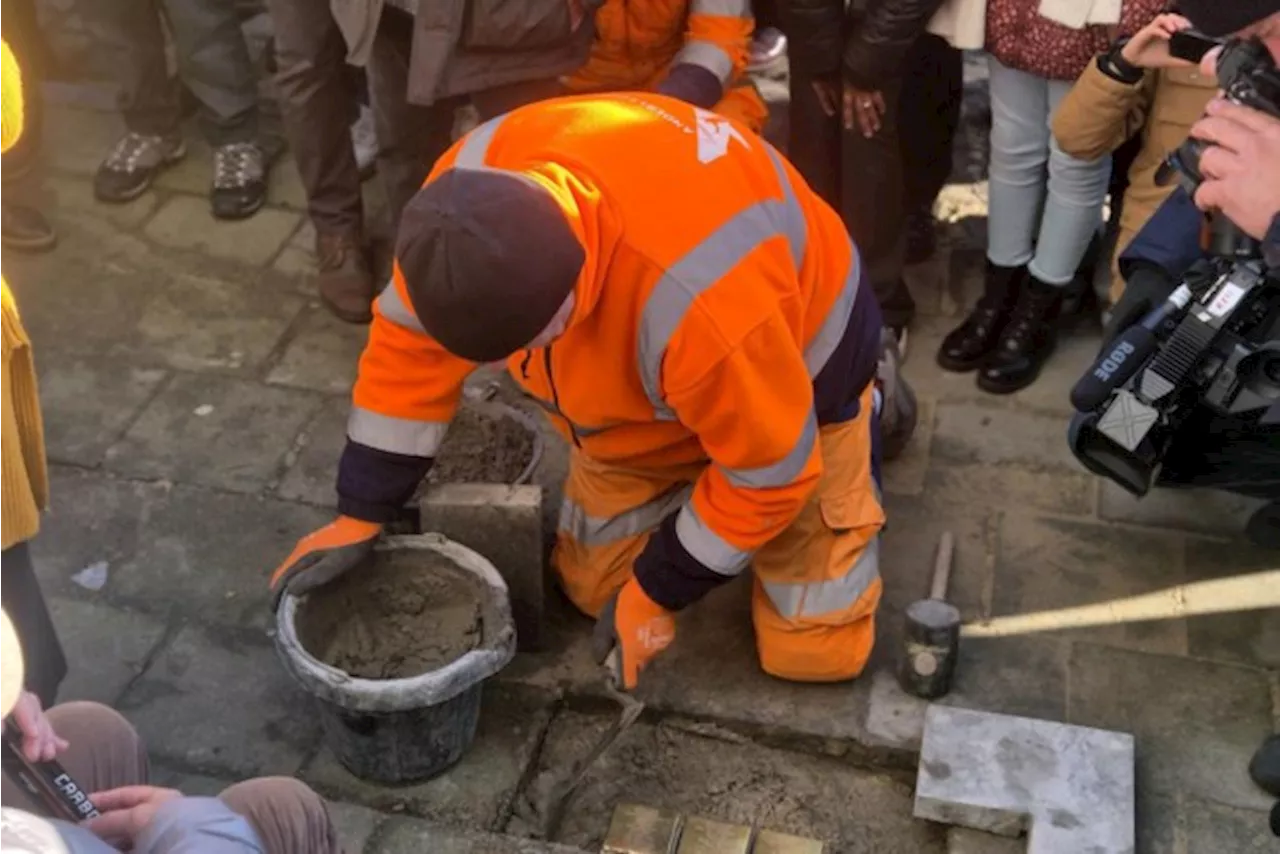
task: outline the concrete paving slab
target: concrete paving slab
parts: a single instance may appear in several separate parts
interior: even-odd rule
[[[923,491],[925,478],[929,465],[936,404],[931,398],[920,398],[917,402],[917,427],[899,457],[885,463],[882,472],[882,485],[885,493],[900,495],[918,495]]]
[[[1067,684],[1067,643],[1043,637],[1023,637],[1015,639],[965,639],[961,642],[952,692],[940,702],[946,705],[1061,721],[1065,714]]]
[[[356,377],[358,360],[368,337],[368,327],[346,323],[339,320],[317,303],[309,305],[281,357],[267,375],[267,383],[296,387],[349,396]]]
[[[1269,683],[1265,672],[1236,666],[1076,643],[1072,647],[1069,666],[1070,694],[1066,719],[1073,723],[1131,732],[1139,743],[1138,766],[1140,787],[1165,793],[1182,791],[1204,800],[1247,809],[1266,809],[1271,803],[1247,777],[1248,759],[1273,726]]]
[[[1003,403],[944,401],[938,404],[931,454],[935,461],[954,465],[1015,466],[1030,472],[1055,471],[1076,472],[1080,469],[1065,442],[1065,426],[1061,417],[1011,409]]]
[[[855,768],[833,759],[763,747],[746,742],[696,735],[671,726],[650,724],[642,720],[624,733],[592,766],[575,798],[571,801],[557,841],[589,849],[599,847],[617,804],[634,803],[735,824],[750,825],[820,840],[843,854],[940,854],[944,849],[942,829],[911,819],[910,788],[906,783]],[[538,759],[538,773],[530,787],[535,790],[548,774],[559,773],[581,759],[613,721],[615,716],[561,712],[554,721]],[[518,807],[507,832],[525,833],[529,818]]]
[[[200,252],[254,266],[266,264],[277,254],[299,225],[300,214],[265,207],[248,219],[236,221],[215,220],[211,214],[207,198],[184,195],[173,195],[143,228],[146,236],[162,246]]]
[[[943,504],[928,496],[909,498],[889,495],[885,502],[887,526],[882,535],[880,563],[884,589],[881,608],[902,612],[914,601],[929,596],[939,539],[945,531],[951,531],[955,538],[952,574],[947,599],[958,608],[966,619],[975,619],[985,615],[984,594],[991,581],[997,551],[996,540],[997,527],[995,516],[973,501],[962,507]]]
[[[346,397],[324,401],[311,421],[296,438],[294,447],[288,453],[286,459],[287,470],[276,489],[282,498],[328,507],[337,506],[336,481],[338,463],[346,441],[346,430],[351,404]]]
[[[121,440],[106,451],[107,469],[133,477],[165,479],[251,493],[260,491],[277,477],[295,438],[322,403],[313,393],[267,386],[255,382],[210,376],[182,374],[176,377],[149,405]]]
[[[545,550],[542,537],[542,490],[539,486],[471,483],[436,484],[427,490],[419,503],[422,531],[437,532],[478,552],[491,561],[508,584],[519,649],[533,651],[540,647],[545,608],[544,587],[547,569],[544,563]]]
[[[1190,619],[1188,629],[1191,654],[1195,657],[1231,662],[1280,671],[1280,611],[1272,609],[1204,616]],[[1274,568],[1278,562],[1276,551],[1234,542],[1230,544],[1198,538],[1189,538],[1186,547],[1186,575],[1189,580],[1201,580],[1261,571]]]
[[[1166,854],[1177,850],[1181,840],[1185,839],[1184,821],[1180,805],[1183,798],[1179,795],[1149,791],[1140,785],[1137,792],[1136,809],[1136,854]],[[1139,752],[1143,746],[1139,743]]]
[[[162,369],[129,366],[114,360],[73,358],[69,359],[45,358],[43,350],[37,363],[41,404],[44,418],[46,448],[51,459],[87,466],[100,465],[108,447],[116,441],[169,375]]]
[[[358,779],[341,766],[331,751],[324,747],[303,771],[302,778],[322,793],[337,799],[385,811],[399,811],[451,825],[496,830],[507,813],[551,718],[553,698],[544,692],[508,685],[486,686],[476,739],[457,765],[435,778],[420,784],[392,787],[372,784]]]
[[[903,692],[892,670],[878,670],[871,675],[872,685],[867,714],[866,735],[870,744],[918,754],[924,727],[925,715],[930,702]]]
[[[158,289],[147,303],[137,321],[138,347],[155,361],[179,370],[208,371],[256,377],[304,305],[302,299],[254,281],[244,282],[226,271],[209,274],[195,274],[178,259],[169,259],[159,268],[167,273],[164,286]]]
[[[947,839],[947,854],[1023,854],[1027,851],[1026,840],[1022,838],[1011,838],[961,827],[953,827],[948,830]]]
[[[231,775],[239,779],[267,775],[295,776],[306,757],[314,751],[321,735],[308,701],[280,668],[269,640],[256,632],[239,630],[219,631],[188,625],[182,629],[143,677],[132,685],[119,703],[120,711],[138,728],[153,755],[188,768]]]
[[[1012,836],[1028,831],[1028,854],[1095,852],[1099,854],[1128,854],[1134,848],[1134,740],[1131,735],[1041,720],[936,706],[928,709],[913,813],[919,818]]]
[[[1065,471],[1037,472],[1015,467],[991,467],[976,465],[943,465],[934,463],[926,477],[924,493],[941,504],[962,507],[979,500],[986,509],[1031,510],[1070,516],[1090,516],[1094,507],[1094,476]]]
[[[932,256],[921,263],[904,265],[903,278],[915,302],[916,312],[921,315],[938,315],[943,313],[943,307],[951,274],[951,248],[949,244],[939,240],[936,250]]]
[[[1264,502],[1216,490],[1155,489],[1139,500],[1109,480],[1099,480],[1100,500],[1099,516],[1104,519],[1185,531],[1196,531],[1220,537],[1238,537],[1242,535],[1245,524],[1254,510]]]
[[[457,829],[416,819],[396,818],[390,821],[369,847],[369,854],[421,854],[426,851],[432,854],[587,854],[582,849],[516,837]]]
[[[124,133],[123,123],[119,116],[65,106],[46,104],[44,136],[46,140],[57,140],[57,145],[46,145],[44,153],[53,169],[91,176],[108,154],[120,135]]]
[[[145,614],[118,608],[102,602],[89,602],[49,596],[48,605],[70,669],[58,695],[60,701],[87,700],[113,706],[125,689],[143,670],[165,635],[166,624]]]
[[[134,200],[121,204],[105,204],[94,199],[92,183],[86,179],[66,176],[52,175],[44,179],[45,186],[54,196],[55,201],[50,211],[56,220],[60,220],[63,211],[70,210],[99,217],[105,221],[124,229],[135,229],[153,215],[160,205],[160,196],[153,190],[148,190]]]
[[[1002,519],[993,601],[993,615],[1015,614],[1095,603],[1146,593],[1184,583],[1182,538],[1081,521],[1008,514]],[[1187,621],[1164,620],[1054,633],[1047,635],[1174,655],[1187,655]]]
[[[339,841],[346,854],[361,854],[378,829],[388,818],[385,814],[357,805],[330,800],[327,804],[329,814],[337,832]]]
[[[1186,851],[1191,852],[1231,852],[1235,854],[1274,854],[1280,844],[1270,829],[1268,812],[1241,809],[1191,800],[1185,805],[1186,823]]]

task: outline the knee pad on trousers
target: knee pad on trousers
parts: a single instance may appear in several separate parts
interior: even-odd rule
[[[762,670],[773,676],[795,682],[835,682],[853,679],[863,672],[873,650],[875,638],[875,610],[846,624],[830,625],[817,623],[803,624],[783,618],[767,606],[754,601],[753,609],[758,657]]]

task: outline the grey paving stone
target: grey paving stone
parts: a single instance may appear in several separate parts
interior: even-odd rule
[[[993,602],[993,615],[1017,614],[1090,604],[1152,592],[1183,583],[1181,538],[1080,521],[1047,518],[1008,513],[1002,520]],[[1187,655],[1187,624],[1185,620],[1164,620],[1093,628],[1052,634],[1091,642],[1178,655]]]
[[[57,140],[57,145],[47,144],[44,152],[53,168],[86,175],[93,174],[124,130],[122,120],[116,115],[49,104],[44,117],[44,135],[46,140]]]
[[[1188,620],[1190,648],[1192,656],[1280,670],[1280,611],[1272,609],[1194,617]],[[1272,569],[1277,565],[1276,552],[1239,543],[1224,544],[1220,542],[1192,538],[1187,543],[1186,572],[1188,580],[1198,580]]]
[[[729,823],[749,825],[822,840],[833,853],[938,854],[944,850],[943,829],[912,820],[910,785],[827,758],[762,747],[746,741],[690,733],[674,726],[650,724],[642,720],[625,732],[592,766],[569,808],[556,841],[596,851],[606,833],[616,804],[633,803]],[[563,712],[557,716],[539,754],[538,771],[529,789],[539,793],[582,758],[615,718],[615,714],[597,715]],[[526,833],[538,820],[523,797],[506,832]]]
[[[51,459],[89,466],[100,464],[109,446],[119,438],[124,429],[169,375],[161,369],[134,367],[111,360],[72,359],[68,360],[39,358],[37,362],[41,403],[44,419],[46,448]]]
[[[323,506],[336,506],[337,495],[335,489],[338,463],[346,440],[346,428],[351,406],[350,401],[344,397],[325,401],[315,416],[298,437],[287,458],[288,469],[281,480],[277,491],[281,497]]]
[[[534,840],[452,828],[426,821],[407,818],[397,818],[391,820],[371,848],[370,854],[420,854],[427,851],[433,854],[585,854],[582,849]]]
[[[1180,806],[1181,796],[1151,791],[1139,786],[1136,803],[1136,851],[1140,854],[1166,854],[1177,850],[1177,840],[1185,838],[1182,813]],[[1139,752],[1143,747],[1139,743]]]
[[[297,435],[322,403],[313,394],[236,379],[180,374],[150,404],[121,440],[106,452],[106,465],[110,470],[137,477],[160,478],[245,492],[257,492],[274,479]]]
[[[948,854],[1025,854],[1027,850],[1026,840],[1022,838],[1011,838],[960,827],[952,827],[947,831]]]
[[[884,590],[881,607],[903,612],[913,601],[927,597],[931,586],[939,539],[946,530],[952,532],[955,538],[952,572],[947,599],[958,608],[967,620],[982,617],[984,590],[989,583],[996,556],[996,539],[997,527],[995,517],[976,502],[964,506],[937,502],[930,494],[916,499],[890,495],[885,502],[887,525],[882,534],[880,564]]]
[[[926,712],[930,702],[906,693],[899,684],[893,671],[884,668],[871,674],[871,690],[868,706],[866,729],[866,736],[870,744],[905,751],[918,752],[922,738]]]
[[[1241,535],[1248,518],[1261,501],[1216,490],[1191,490],[1155,489],[1139,500],[1109,480],[1100,480],[1100,516],[1105,519],[1180,530],[1201,532],[1223,537]]]
[[[109,577],[102,595],[156,614],[178,612],[225,625],[253,627],[264,630],[273,625],[266,581],[273,566],[287,555],[297,538],[331,520],[331,512],[286,502],[227,494],[193,487],[144,484],[116,479],[100,472],[85,472],[55,466],[52,470],[52,509],[32,547],[37,573],[47,593],[83,596],[85,592],[69,580],[71,575],[100,560],[109,563]]]
[[[102,602],[88,602],[49,596],[48,603],[69,667],[68,674],[59,691],[59,701],[87,700],[113,705],[128,685],[139,675],[165,635],[165,623],[144,614],[115,607]]]
[[[172,259],[161,267],[169,273],[164,284],[147,303],[137,321],[138,340],[135,345],[157,362],[182,370],[256,375],[304,305],[300,298],[226,272],[213,275],[191,273],[180,259]]]
[[[1031,472],[1058,471],[1076,472],[1081,468],[1069,451],[1065,437],[1066,427],[1061,417],[1011,409],[1006,405],[944,401],[938,404],[931,452],[933,461],[959,465],[992,467],[1017,466]]]
[[[306,388],[329,393],[349,395],[355,380],[358,361],[368,336],[368,328],[343,322],[317,304],[310,306],[280,359],[267,375],[268,383]]]
[[[1185,806],[1188,852],[1231,852],[1235,854],[1274,854],[1280,844],[1269,828],[1268,812],[1261,810],[1248,810],[1189,800]]]
[[[104,204],[94,198],[92,184],[89,180],[54,175],[43,179],[47,189],[51,191],[56,199],[52,212],[56,218],[60,218],[62,211],[69,210],[92,214],[122,228],[131,229],[139,226],[153,215],[160,203],[159,195],[154,191],[148,190],[134,200],[121,204]]]
[[[923,491],[925,478],[929,464],[936,404],[931,398],[918,399],[918,419],[916,428],[902,453],[895,459],[885,463],[882,472],[882,485],[885,493],[901,495],[918,495]]]
[[[1092,514],[1094,505],[1094,478],[1090,475],[1062,470],[1038,472],[1016,467],[995,467],[975,465],[933,465],[926,476],[924,493],[940,503],[962,506],[976,504],[985,509],[1035,510],[1064,515],[1087,516]]]
[[[300,221],[299,214],[264,207],[249,219],[237,221],[215,220],[210,212],[208,198],[176,194],[168,200],[146,225],[144,232],[151,239],[162,246],[197,251],[255,266],[264,264],[271,260],[293,233]]]
[[[312,277],[319,271],[315,257],[312,251],[298,248],[291,243],[283,247],[272,263],[272,269],[284,275],[297,278]]]
[[[298,170],[297,164],[292,154],[287,152],[272,163],[268,186],[268,201],[271,206],[282,207],[305,212],[307,208],[307,195]]]
[[[378,828],[387,818],[385,814],[357,805],[331,800],[327,805],[330,818],[337,831],[339,840],[346,854],[361,854]]]
[[[427,490],[419,504],[422,530],[439,533],[476,551],[491,561],[508,584],[519,649],[529,651],[540,649],[544,610],[546,569],[542,536],[542,492],[540,487],[527,485],[456,483],[435,485]]]
[[[1265,672],[1216,663],[1075,643],[1070,656],[1070,694],[1066,719],[1072,723],[1130,732],[1138,739],[1139,787],[1166,793],[1181,791],[1206,800],[1247,809],[1264,809],[1271,804],[1249,779],[1246,770],[1249,757],[1272,727],[1270,688]]]
[[[903,278],[915,303],[917,313],[921,315],[937,315],[943,313],[943,306],[947,300],[951,273],[951,249],[949,244],[940,241],[934,255],[922,263],[906,265],[903,269]]]
[[[920,818],[1013,836],[1028,831],[1028,854],[1072,854],[1086,850],[1103,854],[1128,854],[1134,849],[1134,740],[1132,735],[1027,718],[932,706],[927,713],[913,813]]]
[[[154,755],[186,767],[244,778],[267,775],[294,776],[319,739],[319,727],[306,696],[301,695],[279,665],[268,639],[252,631],[215,632],[189,625],[183,628],[144,676],[131,687],[119,704],[120,711],[137,727]]]
[[[435,778],[420,784],[390,787],[364,782],[346,771],[326,747],[303,770],[302,778],[324,794],[383,811],[399,811],[457,826],[494,829],[511,802],[551,718],[553,697],[549,693],[511,685],[486,686],[477,738],[456,766]]]
[[[1065,718],[1067,682],[1067,651],[1065,643],[1045,637],[1024,637],[1015,639],[965,639],[961,641],[952,692],[938,702],[947,705],[1053,720]]]

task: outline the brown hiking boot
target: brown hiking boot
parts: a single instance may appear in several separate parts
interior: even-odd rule
[[[373,275],[363,249],[358,240],[348,234],[317,234],[316,251],[319,270],[317,278],[317,287],[322,300],[332,313],[342,320],[351,323],[364,324],[372,321],[372,304],[375,294]]]

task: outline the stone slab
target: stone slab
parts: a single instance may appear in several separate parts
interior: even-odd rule
[[[542,538],[542,492],[540,487],[531,485],[473,484],[433,484],[424,494],[419,505],[422,531],[439,533],[478,552],[491,561],[507,583],[517,632],[518,648],[524,652],[540,649],[544,613],[545,551]]]
[[[920,398],[917,402],[917,425],[909,441],[899,456],[893,460],[885,462],[882,473],[882,486],[886,493],[900,495],[918,495],[924,490],[924,482],[929,465],[936,404],[931,398]]]
[[[268,775],[294,776],[319,741],[319,727],[309,703],[279,666],[269,639],[253,631],[218,631],[191,626],[183,628],[144,676],[132,685],[120,702],[119,709],[139,730],[152,754],[195,770],[227,773],[239,779]]]
[[[128,685],[141,674],[165,636],[166,623],[145,614],[114,607],[102,602],[88,602],[58,597],[48,597],[48,605],[70,669],[58,695],[59,701],[85,700],[114,705]]]
[[[1072,647],[1069,665],[1070,694],[1066,719],[1073,723],[1131,732],[1139,740],[1138,775],[1140,788],[1155,792],[1183,792],[1204,800],[1247,809],[1268,809],[1270,802],[1248,777],[1246,769],[1250,756],[1273,725],[1270,690],[1266,672],[1218,663],[1076,643]]]
[[[902,690],[893,671],[884,668],[871,674],[872,685],[868,707],[866,733],[869,742],[877,746],[918,753],[924,728],[925,715],[930,702],[909,694]]]
[[[602,843],[617,803],[640,803],[652,808],[817,839],[841,854],[942,854],[942,829],[912,820],[910,787],[906,782],[856,768],[835,759],[759,746],[745,739],[723,737],[714,730],[692,731],[664,723],[655,726],[642,719],[621,735],[591,766],[575,798],[571,801],[556,841],[594,850]],[[575,766],[616,719],[616,710],[599,716],[566,711],[558,714],[544,742],[530,789]],[[507,831],[522,834],[534,826],[522,797]]]
[[[43,182],[55,199],[52,214],[60,220],[62,211],[69,210],[93,214],[112,224],[125,229],[136,228],[152,216],[160,205],[160,196],[151,189],[131,201],[121,204],[105,204],[95,199],[91,181],[55,175],[46,177]]]
[[[963,508],[979,500],[983,509],[1030,510],[1068,516],[1091,516],[1094,509],[1094,476],[1081,473],[1064,471],[1032,471],[1019,467],[992,467],[976,465],[951,465],[935,463],[926,476],[924,493],[940,504]]]
[[[497,830],[511,803],[551,718],[553,698],[544,692],[508,685],[486,686],[476,740],[455,766],[435,778],[419,784],[390,787],[362,781],[343,768],[328,748],[322,749],[303,771],[302,778],[326,796],[380,810],[400,812],[453,825]]]
[[[939,540],[944,532],[950,531],[955,539],[952,571],[946,599],[959,608],[964,619],[977,619],[985,614],[984,595],[990,583],[997,553],[997,525],[995,516],[971,502],[962,507],[936,502],[931,495],[913,498],[889,495],[885,499],[886,527],[882,533],[880,564],[884,588],[881,608],[902,612],[913,602],[929,596]]]
[[[146,236],[162,246],[200,252],[254,266],[266,264],[273,258],[294,232],[300,221],[300,214],[265,207],[248,219],[236,221],[217,220],[211,215],[208,198],[176,194],[166,202],[143,229]]]
[[[620,804],[614,811],[601,850],[601,854],[668,854],[682,824],[683,817],[678,812],[658,810],[647,806],[632,804]]]
[[[54,169],[85,175],[92,175],[125,129],[119,116],[58,105],[46,105],[44,136],[46,140],[57,140],[57,144],[44,145],[44,153]]]
[[[317,304],[308,307],[279,360],[266,376],[269,383],[296,387],[349,396],[356,377],[357,364],[368,336],[367,327],[342,322]]]
[[[1055,720],[1063,720],[1066,712],[1068,644],[1055,639],[1031,636],[1011,640],[1005,638],[989,639],[962,639],[951,693],[940,701],[944,705]]]
[[[250,493],[260,491],[279,475],[286,454],[293,446],[295,438],[322,402],[311,393],[229,378],[180,374],[156,397],[119,442],[106,451],[107,469],[134,477],[164,479]]]
[[[919,818],[1012,836],[1028,830],[1028,854],[1071,854],[1087,850],[1103,854],[1128,854],[1134,848],[1134,740],[1131,735],[1041,720],[936,706],[928,710],[913,812]]]
[[[112,360],[98,359],[39,359],[37,363],[41,404],[44,420],[46,448],[51,459],[92,467],[101,463],[108,447],[116,441],[169,375],[163,369],[135,367]]]
[[[336,479],[339,460],[346,441],[346,427],[352,403],[345,397],[325,401],[295,440],[294,447],[287,453],[285,461],[287,468],[277,487],[277,492],[282,498],[328,507],[337,506]]]
[[[747,854],[751,846],[752,832],[751,826],[714,821],[696,816],[689,816],[684,821],[681,832],[676,854]]]
[[[1155,489],[1139,500],[1109,480],[1100,479],[1099,514],[1104,519],[1142,525],[1205,533],[1221,537],[1240,536],[1250,515],[1263,501],[1216,490]]]
[[[390,820],[369,847],[368,854],[481,854],[587,854],[582,849],[535,840],[455,828],[416,819],[395,818]]]
[[[1239,809],[1210,803],[1203,803],[1192,800],[1184,807],[1186,826],[1186,851],[1191,852],[1231,852],[1235,854],[1274,854],[1280,843],[1270,829],[1268,811]]]
[[[1060,416],[1013,409],[1007,405],[970,402],[943,401],[938,404],[931,452],[934,461],[958,465],[999,466],[1017,466],[1028,471],[1058,471],[1078,472],[1080,468],[1066,442],[1066,426]]]
[[[1088,522],[1007,513],[1002,520],[993,599],[993,615],[1019,614],[1095,603],[1147,593],[1184,583],[1182,538]],[[1183,620],[1163,620],[1053,633],[1046,636],[1084,639],[1096,643],[1177,655],[1187,654],[1187,622]]]

